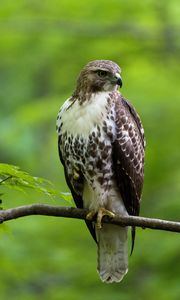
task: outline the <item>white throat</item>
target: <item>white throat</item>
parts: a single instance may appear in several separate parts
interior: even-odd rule
[[[66,113],[62,115],[63,128],[63,131],[66,131],[70,133],[70,134],[77,135],[77,134],[82,135],[85,137],[89,135],[92,130],[97,124],[101,126],[103,124],[101,124],[103,120],[102,116],[106,113],[106,109],[107,101],[109,94],[109,92],[101,92],[93,94],[92,94],[91,98],[88,100],[81,103],[77,100],[71,106],[72,102],[68,99],[64,104],[66,111]]]

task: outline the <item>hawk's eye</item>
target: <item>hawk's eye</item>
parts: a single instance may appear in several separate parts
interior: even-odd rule
[[[105,77],[107,75],[107,71],[102,70],[98,70],[97,73],[99,77]]]

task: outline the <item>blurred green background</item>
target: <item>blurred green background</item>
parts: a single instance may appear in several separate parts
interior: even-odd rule
[[[164,1],[150,0],[145,1],[135,0],[95,0],[89,1],[51,0],[1,0],[0,5],[0,105],[0,158],[1,162],[14,164],[34,175],[50,179],[60,191],[68,191],[58,157],[55,124],[56,116],[60,106],[73,91],[78,73],[88,61],[96,59],[112,59],[122,67],[123,86],[122,92],[133,104],[141,116],[145,130],[147,142],[144,189],[141,215],[145,216],[179,220],[180,164],[179,154],[180,142],[180,70],[179,66],[180,56],[180,9],[179,0]],[[0,299],[28,300],[85,299],[121,299],[125,300],[180,299],[180,238],[178,234],[158,231],[137,229],[136,249],[129,261],[129,272],[121,283],[109,285],[101,283],[96,272],[96,246],[82,221],[49,217],[34,216],[12,221],[0,226]],[[47,199],[42,195],[29,192],[24,194],[2,190],[5,194],[3,198],[3,208],[34,202],[43,202],[62,205],[70,205],[59,199]]]

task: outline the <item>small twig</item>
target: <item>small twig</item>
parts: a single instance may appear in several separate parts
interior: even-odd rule
[[[41,215],[61,217],[81,219],[86,219],[86,216],[89,211],[85,209],[80,209],[72,207],[51,206],[46,204],[34,204],[30,205],[27,205],[0,211],[0,223],[18,218],[23,217],[30,215]],[[168,221],[167,220],[155,219],[140,217],[129,216],[123,217],[119,216],[115,216],[115,217],[111,219],[107,217],[103,217],[103,222],[106,223],[117,224],[123,226],[134,226],[159,230],[163,230],[175,232],[180,232],[180,222]]]

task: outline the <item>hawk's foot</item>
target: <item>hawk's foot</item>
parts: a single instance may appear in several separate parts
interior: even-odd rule
[[[74,165],[73,172],[73,178],[74,180],[78,180],[79,178],[80,177],[79,172],[80,171],[78,166],[76,165]]]
[[[102,207],[100,208],[99,209],[97,215],[97,228],[100,229],[102,228],[102,218],[105,216],[107,216],[111,218],[115,217],[115,214],[112,212]]]
[[[92,221],[92,220],[97,213],[95,210],[90,211],[86,216],[86,219]]]
[[[97,228],[100,229],[102,228],[102,219],[104,216],[108,216],[108,217],[112,218],[116,215],[114,213],[102,207],[100,208],[99,208],[98,212],[94,210],[90,211],[86,216],[86,219],[92,221],[92,220],[95,216],[97,213]]]
[[[78,180],[80,176],[79,173],[76,172],[76,170],[73,170],[73,178],[74,180]]]

